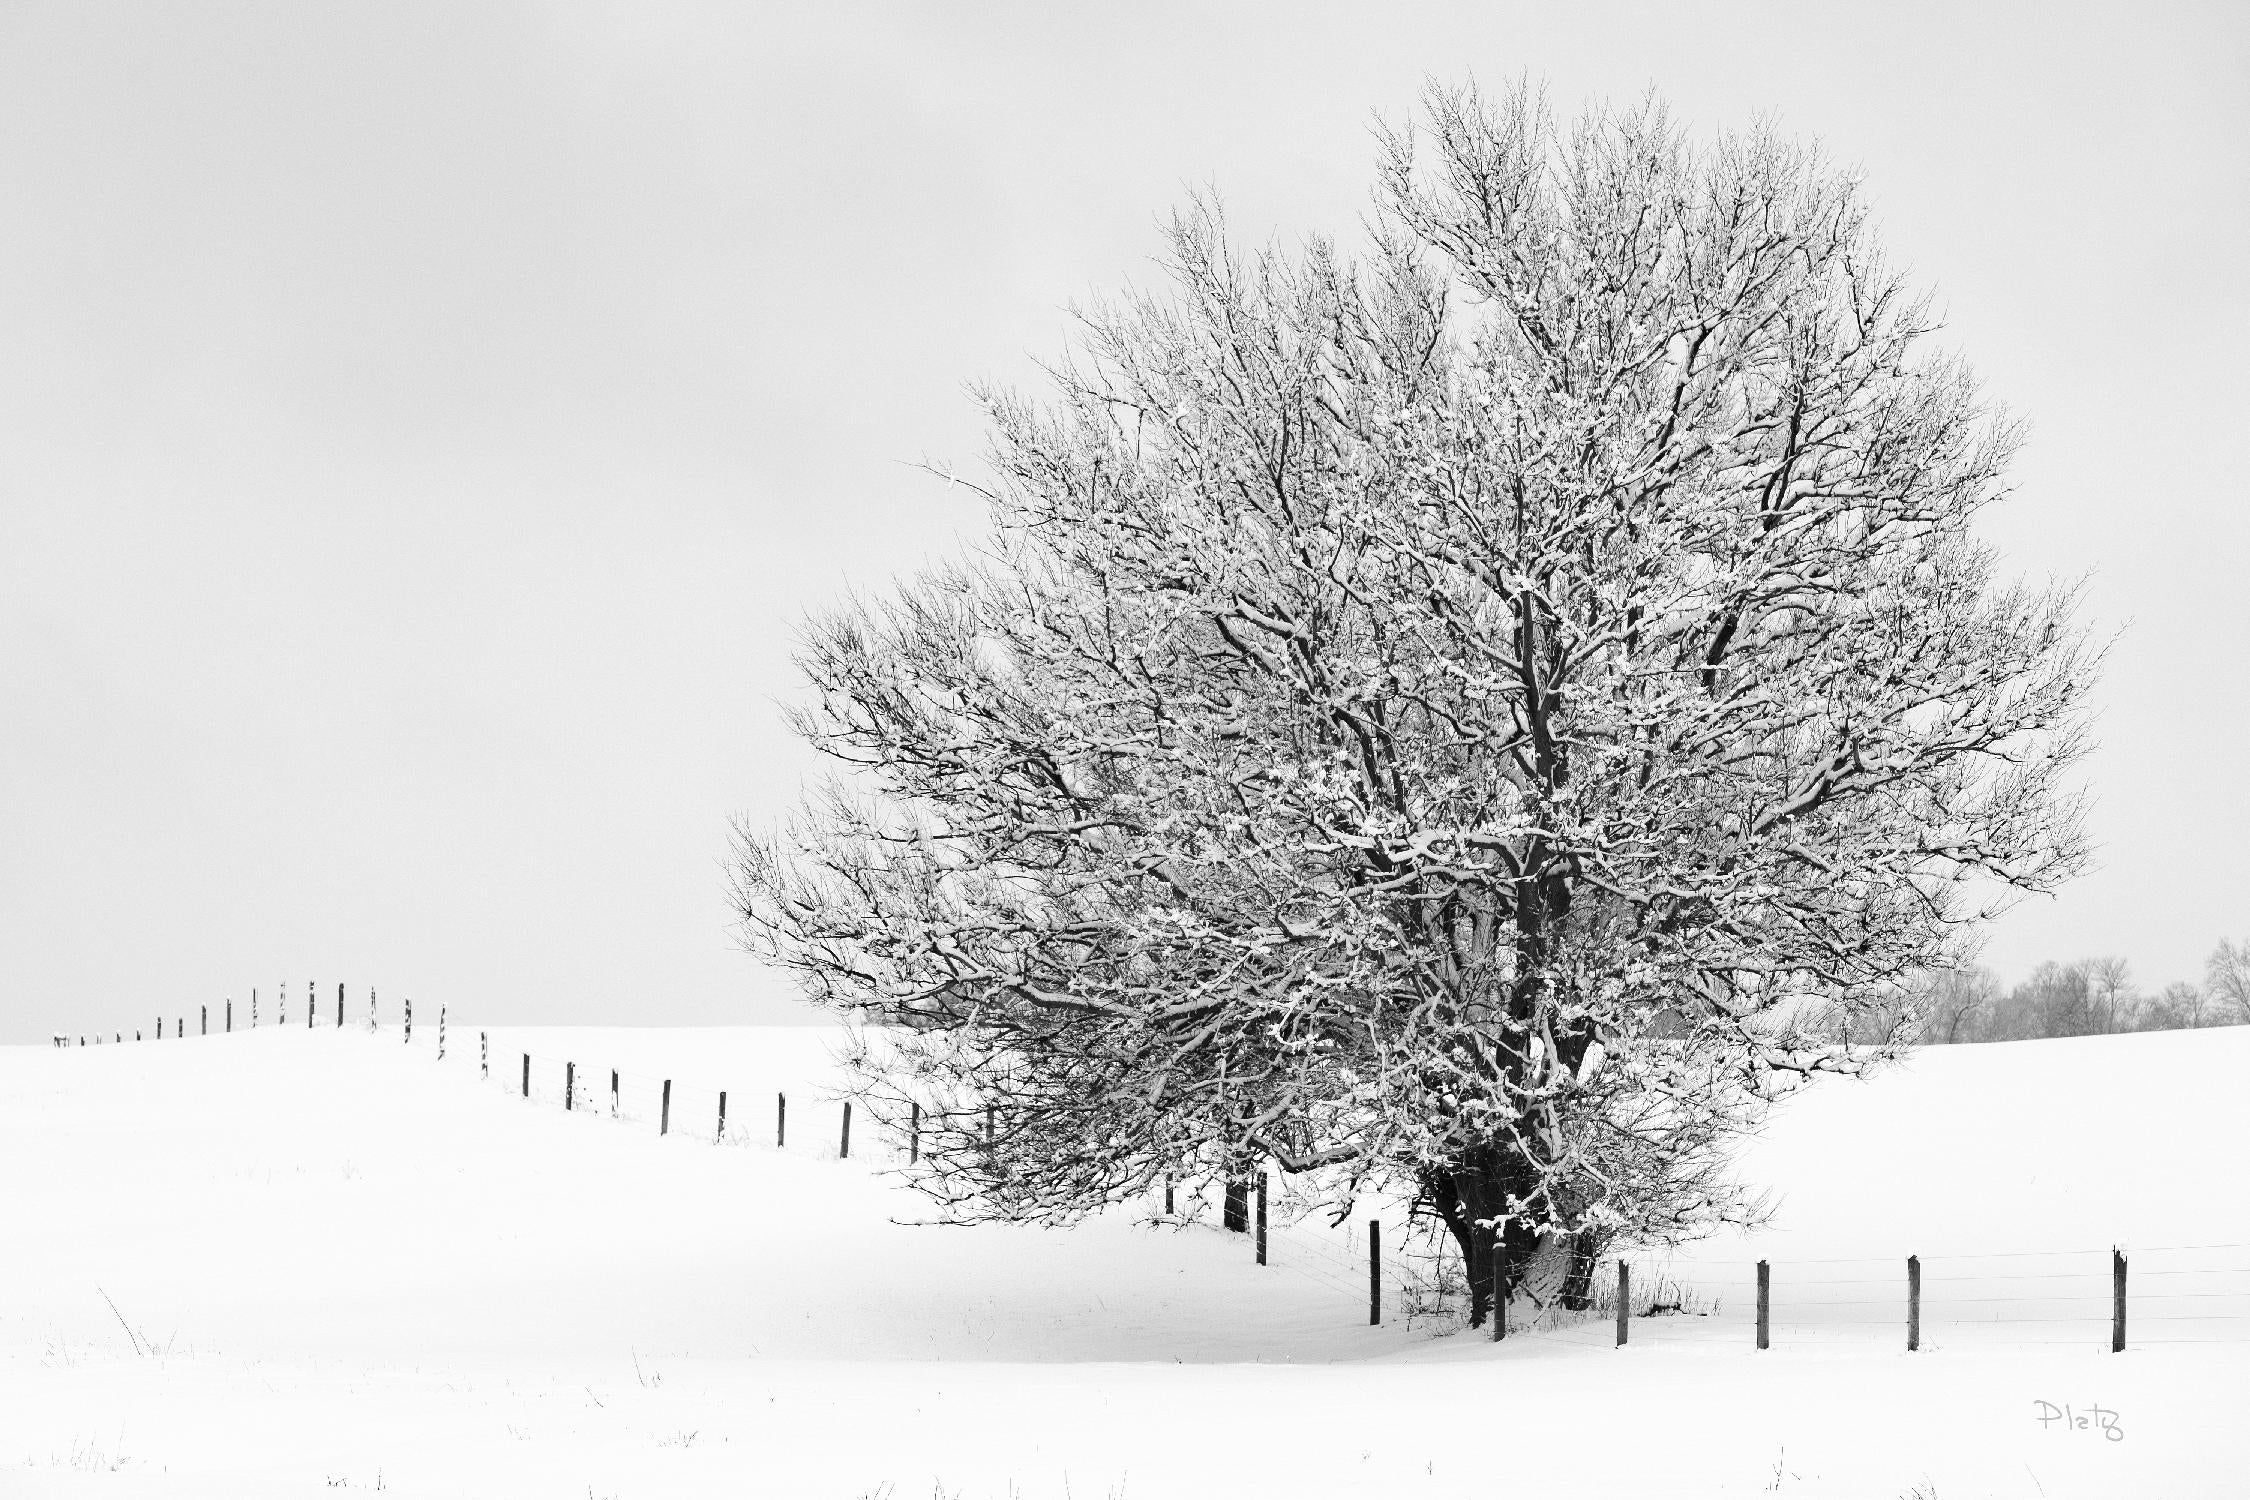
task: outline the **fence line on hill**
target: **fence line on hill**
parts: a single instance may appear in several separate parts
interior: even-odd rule
[[[2250,1243],[2219,1243],[1806,1260],[1774,1259],[1682,1267],[1656,1260],[1619,1257],[1602,1263],[1584,1309],[1566,1310],[1554,1302],[1510,1307],[1508,1336],[1551,1338],[1572,1344],[1702,1341],[1732,1335],[1762,1349],[1851,1340],[1894,1342],[1904,1353],[1964,1346],[2124,1348],[2250,1341]],[[1297,1225],[1276,1232],[1267,1261],[1334,1292],[1340,1301],[1369,1302],[1371,1278],[1409,1321],[1457,1322],[1466,1287],[1457,1255],[1443,1239],[1395,1245],[1389,1257],[1359,1246],[1356,1226],[1324,1232]],[[2032,1269],[2066,1258],[2068,1269]]]
[[[1910,1349],[1934,1348],[1996,1328],[2077,1328],[2080,1338],[2010,1336],[2009,1345],[2110,1344],[2126,1348],[2123,1281],[2113,1281],[2128,1259],[2105,1248],[2079,1251],[1976,1252],[1967,1256],[1816,1259],[1769,1263],[1763,1279],[1751,1262],[1730,1268],[1734,1275],[1664,1269],[1636,1284],[1625,1261],[1606,1261],[1591,1288],[1588,1308],[1572,1313],[1552,1304],[1509,1312],[1525,1322],[1511,1333],[1581,1343],[1591,1335],[1629,1344],[1632,1329],[1684,1328],[1707,1319],[1739,1292],[1757,1309],[1758,1348],[1770,1348],[1777,1327],[1785,1344],[1824,1339],[1843,1329],[1895,1327]],[[1466,1279],[1443,1234],[1400,1224],[1385,1241],[1379,1219],[1347,1219],[1322,1230],[1303,1222],[1311,1202],[1284,1186],[1279,1220],[1266,1213],[1266,1180],[1260,1179],[1255,1259],[1335,1294],[1340,1304],[1364,1307],[1369,1321],[1457,1322]],[[570,1060],[525,1057],[520,1095],[575,1111],[592,1106],[625,1123],[653,1124],[665,1134],[709,1120],[707,1139],[718,1145],[763,1145],[761,1125],[733,1135],[726,1126],[727,1090],[682,1087],[677,1080],[625,1069],[607,1069],[608,1098],[597,1092],[602,1074],[578,1069]],[[2141,1269],[2132,1295],[2131,1327],[2157,1326],[2157,1334],[2135,1334],[2129,1345],[2250,1340],[2250,1326],[2220,1337],[2193,1336],[2212,1322],[2250,1323],[2250,1245],[2141,1247],[2137,1258],[2228,1249],[2241,1264],[2160,1266]],[[1177,1212],[1178,1183],[1166,1190],[1174,1211],[1150,1215],[1158,1222],[1191,1224],[1207,1213],[1213,1184],[1188,1184],[1186,1213]],[[827,1157],[850,1155],[850,1099],[822,1101],[835,1107],[837,1135],[816,1135],[814,1150]],[[2015,1271],[1993,1262],[2080,1256],[2090,1264],[2065,1271]],[[2041,1294],[1954,1295],[1954,1287],[2039,1282]],[[1891,1284],[1893,1293],[1800,1300],[1805,1289],[1871,1288]],[[776,1090],[773,1144],[787,1149],[787,1095]],[[912,1138],[887,1143],[893,1166],[913,1161],[920,1143]],[[2227,1301],[2225,1314],[2179,1309],[2188,1300]],[[1838,1276],[1834,1266],[1856,1271],[1891,1266],[1891,1274]],[[1973,1276],[1953,1273],[1958,1262],[1984,1267]],[[2068,1289],[2046,1286],[2066,1278]]]
[[[288,980],[277,987],[274,1020],[265,1028],[260,1028],[258,1007],[259,987],[249,990],[245,1031],[288,1025]],[[221,1000],[221,1028],[215,1033],[211,1025],[211,1004],[197,1005],[197,1037],[235,1032],[235,1002],[231,995]],[[321,981],[306,982],[302,1007],[307,1029],[325,1029]],[[185,1012],[157,1013],[152,1031],[156,1040],[188,1038]],[[347,985],[339,981],[333,1006],[333,1029],[346,1027]],[[365,1027],[375,1029],[377,1013],[376,991],[369,990]],[[52,1046],[63,1049],[74,1044],[71,1033],[51,1033]],[[108,1044],[123,1044],[122,1028],[112,1031]],[[78,1033],[74,1045],[89,1046],[88,1033]],[[92,1045],[104,1045],[104,1037],[98,1032],[91,1033]],[[144,1041],[144,1033],[136,1028],[133,1041]],[[411,1001],[406,1002],[409,1032],[411,1027]],[[168,1038],[165,1028],[168,1018],[173,1026]],[[441,1006],[440,1027],[442,1050],[443,1010]]]
[[[2021,1347],[2127,1347],[2250,1342],[2250,1242],[1980,1252],[1951,1255],[1807,1257],[1707,1264],[1628,1256],[1603,1261],[1579,1310],[1534,1297],[1488,1323],[1492,1334],[1574,1344],[1709,1343],[1722,1328],[1762,1349],[1890,1335],[1908,1352],[1947,1348],[1958,1341]],[[1393,1206],[1389,1237],[1379,1216],[1345,1215],[1319,1227],[1316,1201],[1284,1179],[1279,1217],[1268,1213],[1269,1176],[1255,1178],[1255,1223],[1229,1224],[1249,1237],[1256,1265],[1282,1271],[1364,1310],[1368,1322],[1459,1324],[1467,1281],[1447,1235]],[[773,1089],[770,1116],[747,1093],[624,1068],[581,1068],[577,1059],[519,1051],[500,1058],[503,1086],[521,1099],[729,1147],[781,1150],[850,1160],[852,1102],[803,1091],[792,1123],[787,1089]],[[1166,1180],[1152,1222],[1183,1227],[1204,1220],[1215,1183]],[[325,1029],[381,1030],[377,991],[369,989],[363,1022],[348,1021],[348,987],[339,983]],[[904,1167],[921,1158],[919,1134],[911,1125],[899,1140],[880,1138],[874,1153]],[[307,1029],[323,1029],[323,990],[308,981],[301,1006]],[[155,1019],[157,1039],[186,1039],[185,1013]],[[478,1032],[479,1081],[494,1081],[490,1031]],[[447,1011],[441,1004],[436,1029],[436,1059],[446,1058]],[[275,1026],[288,1026],[288,985],[276,990]],[[412,1003],[403,1001],[401,1040],[413,1045]],[[232,997],[221,1007],[221,1035],[236,1031]],[[197,1011],[198,1036],[211,1036],[211,1006]],[[258,1027],[258,990],[251,991],[246,1031]],[[835,1107],[829,1119],[804,1114],[806,1103]],[[53,1046],[71,1046],[70,1035],[55,1033]]]

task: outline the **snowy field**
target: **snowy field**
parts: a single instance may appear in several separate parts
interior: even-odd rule
[[[926,1226],[924,1203],[885,1177],[900,1148],[861,1119],[846,1161],[823,1030],[493,1030],[484,1078],[477,1030],[454,1025],[441,1063],[427,1017],[407,1046],[396,1029],[274,1030],[136,1045],[0,1051],[0,1496],[292,1497],[371,1489],[406,1497],[666,1497],[1553,1496],[2182,1497],[2250,1494],[2250,1202],[2239,1164],[2250,1126],[2250,1028],[1938,1050],[1866,1084],[1826,1083],[1783,1109],[1741,1167],[1777,1195],[1770,1229],[1634,1262],[1638,1301],[1680,1301],[1684,1312],[1634,1318],[1623,1350],[1607,1321],[1539,1322],[1499,1345],[1430,1319],[1367,1326],[1363,1223],[1276,1225],[1270,1266],[1211,1222],[1158,1223],[1151,1203],[1064,1231]],[[2108,1353],[2111,1246],[2130,1257],[2132,1348]],[[1758,1258],[1773,1263],[1773,1347],[1754,1348],[1750,1286]],[[1924,1349],[1904,1351],[1904,1257],[1924,1265]],[[789,1142],[774,1148],[775,1093],[789,1093]],[[577,1063],[575,1110],[562,1109],[563,1061]],[[670,1135],[658,1136],[664,1077],[674,1078]],[[718,1089],[728,1090],[727,1140],[716,1143]]]

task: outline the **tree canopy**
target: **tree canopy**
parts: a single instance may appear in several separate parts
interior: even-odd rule
[[[1565,130],[1523,85],[1498,95],[1433,89],[1417,121],[1385,130],[1366,244],[1241,251],[1208,200],[1172,219],[1163,285],[1082,309],[1078,341],[1038,398],[990,390],[992,539],[979,555],[810,622],[799,659],[814,692],[796,726],[844,769],[785,829],[741,839],[739,901],[749,935],[822,1001],[883,1025],[866,1084],[879,1107],[925,1111],[924,1185],[963,1214],[1068,1216],[1182,1173],[1311,1172],[1341,1199],[1372,1186],[1409,1192],[1446,1222],[1467,1255],[1478,1306],[1560,1245],[1584,1257],[1608,1237],[1677,1238],[1743,1212],[1716,1149],[1780,1087],[1887,1054],[1807,1015],[1897,1015],[1901,976],[1939,966],[1996,895],[2052,889],[2086,854],[2067,778],[2094,665],[2066,590],[2005,583],[1971,523],[2003,491],[2017,431],[1934,341],[1929,302],[1883,257],[1854,179],[1768,130],[1693,144],[1656,103],[1593,110]]]

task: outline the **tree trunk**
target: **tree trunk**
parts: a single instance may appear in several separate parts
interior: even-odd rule
[[[1247,1232],[1249,1225],[1249,1184],[1246,1179],[1231,1177],[1225,1182],[1222,1220],[1224,1229],[1235,1232]]]
[[[1580,1312],[1593,1305],[1592,1281],[1603,1246],[1603,1237],[1590,1232],[1580,1232],[1566,1236],[1568,1261],[1559,1295],[1562,1307]]]
[[[1449,1170],[1432,1170],[1424,1175],[1424,1199],[1435,1208],[1462,1254],[1471,1300],[1469,1327],[1483,1327],[1494,1306],[1493,1223],[1503,1215],[1509,1196],[1505,1169],[1489,1149]],[[1502,1299],[1511,1296],[1526,1272],[1538,1248],[1538,1234],[1526,1224],[1512,1219],[1505,1222],[1507,1284],[1498,1290]]]

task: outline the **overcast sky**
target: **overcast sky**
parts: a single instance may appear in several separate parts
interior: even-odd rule
[[[2100,692],[2102,751],[2089,767],[2102,870],[1997,924],[1985,956],[2010,980],[2040,958],[2122,953],[2146,986],[2195,975],[2220,936],[2250,937],[2249,509],[2238,459],[2250,406],[2250,6],[2212,5],[1150,4],[105,6],[77,1],[0,10],[0,1042],[123,1029],[315,978],[497,1021],[700,1023],[787,1017],[786,987],[732,947],[722,872],[730,816],[770,821],[808,768],[779,723],[793,622],[850,586],[873,586],[975,535],[978,513],[911,462],[975,459],[983,444],[964,381],[1031,379],[1030,358],[1059,348],[1070,298],[1148,275],[1157,218],[1195,184],[1216,183],[1245,235],[1347,231],[1369,198],[1372,114],[1406,111],[1425,77],[1544,75],[1562,105],[1656,88],[1695,127],[1738,126],[1763,113],[1864,169],[1889,242],[1944,298],[1951,340],[2034,428],[2017,498],[1988,528],[2018,572],[2092,576],[2090,616],[2125,629]]]

